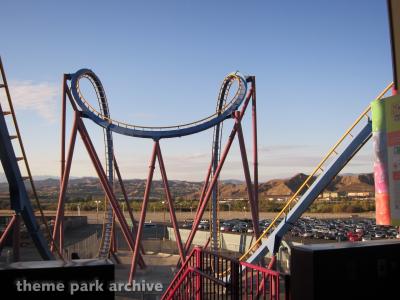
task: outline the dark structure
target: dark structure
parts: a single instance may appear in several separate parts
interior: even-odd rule
[[[345,299],[398,299],[398,285],[400,278],[400,241],[388,240],[378,240],[366,242],[352,242],[306,245],[293,247],[291,255],[291,300],[304,299],[310,300]]]
[[[0,279],[2,283],[2,294],[7,295],[7,299],[68,299],[73,297],[81,299],[86,296],[89,299],[114,299],[114,292],[109,289],[110,284],[114,282],[114,264],[109,260],[99,260],[91,259],[85,260],[81,259],[65,263],[59,260],[30,262],[17,262],[0,269]]]

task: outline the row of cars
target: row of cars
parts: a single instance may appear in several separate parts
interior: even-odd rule
[[[288,233],[290,237],[305,239],[348,241],[363,241],[375,239],[396,238],[400,239],[400,234],[396,227],[390,226],[381,226],[376,224],[374,219],[362,218],[319,219],[307,217],[303,217],[296,222]],[[232,219],[228,220],[219,220],[220,232],[245,233],[253,233],[253,227],[252,220],[248,219]],[[271,223],[270,219],[259,220],[260,232],[264,231]],[[210,225],[209,220],[202,220],[198,226],[198,230],[210,230]],[[191,229],[193,224],[193,220],[185,220],[181,227]]]
[[[364,241],[376,239],[381,239],[400,238],[400,234],[397,228],[393,226],[386,226],[376,225],[375,219],[361,218],[333,219],[319,219],[306,217],[298,220],[291,229],[290,234],[293,237],[297,237],[309,239],[318,239],[342,241]]]
[[[245,233],[250,233],[254,232],[252,222],[250,219],[232,219],[230,220],[220,220],[219,223],[220,231],[224,232]],[[198,226],[198,229],[203,230],[209,230],[210,228],[210,224],[209,220],[201,220]],[[185,220],[181,227],[187,229],[191,229],[193,225],[193,220],[189,219],[190,220]],[[264,228],[264,222],[260,222],[260,228]]]

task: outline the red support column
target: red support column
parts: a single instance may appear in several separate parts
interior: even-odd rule
[[[189,250],[195,234],[197,230],[199,224],[204,213],[207,204],[211,195],[212,190],[217,182],[220,172],[224,163],[233,141],[237,131],[237,125],[235,124],[233,129],[229,137],[226,145],[223,152],[219,163],[214,175],[205,195],[203,200],[200,200],[200,204],[197,215],[193,223],[192,229],[185,244],[185,253]]]
[[[155,162],[157,154],[158,141],[155,140],[152,153],[149,166],[149,171],[145,189],[143,202],[142,204],[141,215],[139,220],[138,227],[135,244],[131,263],[131,267],[129,277],[129,284],[131,284],[136,270],[136,266],[139,253],[139,248],[140,242],[142,238],[143,229],[145,220],[147,207],[150,194],[151,187],[155,166]]]
[[[53,230],[53,241],[51,244],[51,251],[54,251],[54,247],[55,247],[54,243],[57,237],[58,230],[60,234],[60,253],[62,253],[63,232],[63,226],[60,226],[64,213],[64,206],[65,196],[69,178],[71,166],[74,150],[77,132],[78,122],[79,117],[78,112],[75,112],[75,117],[71,135],[69,150],[68,152],[66,165],[64,171],[64,173],[62,177],[62,181],[60,191],[58,202],[58,206]]]
[[[197,215],[193,223],[192,229],[186,242],[184,250],[187,252],[190,247],[193,240],[199,224],[202,217],[204,213],[206,206],[211,195],[212,190],[217,181],[218,177],[226,158],[232,144],[234,138],[237,132],[237,125],[235,124],[232,130],[225,147],[218,166],[210,185],[207,191],[208,191],[204,197],[204,199],[200,199],[199,206],[197,211]],[[246,110],[253,92],[253,88],[251,88],[244,102],[242,109],[241,108],[240,121]]]
[[[166,196],[169,208],[169,211],[172,224],[174,229],[175,237],[177,245],[181,260],[184,261],[185,259],[185,253],[183,249],[180,232],[179,233],[179,228],[175,213],[175,210],[169,187],[168,180],[162,155],[161,150],[161,149],[158,142],[157,145],[157,155],[160,169],[165,191]]]
[[[203,187],[200,195],[199,202],[199,203],[196,210],[195,217],[196,219],[198,212],[200,205],[201,207],[201,202],[204,197],[205,193],[207,190],[208,184],[209,184],[212,167],[212,159],[208,168],[207,174],[205,178]]]
[[[21,216],[17,214],[16,216],[15,214],[15,223],[13,227],[13,261],[16,262],[20,260],[20,228]]]
[[[117,244],[116,235],[115,218],[115,213],[113,213],[113,217],[112,224],[113,228],[112,229],[112,234],[111,247],[111,251],[112,253],[116,253],[117,251]]]
[[[132,224],[133,231],[132,232],[135,236],[137,232],[137,227],[133,214],[131,206],[130,207],[128,196],[122,178],[115,156],[114,157],[114,168],[116,172],[117,178],[119,182],[124,198],[125,202],[127,206],[128,213],[130,217]],[[144,255],[144,249],[142,244],[140,245],[141,249],[141,251]]]
[[[7,238],[7,237],[9,234],[15,223],[17,218],[16,215],[13,215],[11,219],[5,229],[0,238],[0,247],[1,247],[5,246],[3,245]]]
[[[244,172],[247,188],[252,217],[253,227],[256,238],[258,238],[260,234],[259,229],[258,211],[257,206],[255,202],[255,199],[253,187],[251,180],[248,162],[244,139],[240,119],[240,112],[236,112],[235,117],[237,126],[238,138],[240,149]]]
[[[126,220],[123,215],[121,209],[110,185],[104,170],[98,156],[90,139],[89,135],[83,122],[81,119],[78,119],[78,130],[87,151],[99,178],[103,189],[108,199],[119,222],[124,236],[129,246],[132,251],[134,250],[135,241],[131,234],[128,226]],[[144,261],[141,255],[139,253],[139,264],[142,268],[146,267]]]
[[[252,118],[253,140],[253,171],[254,193],[254,199],[257,209],[257,216],[259,213],[259,202],[258,181],[258,145],[257,122],[257,111],[256,106],[257,108],[256,97],[256,83],[255,76],[252,76]]]
[[[203,298],[203,292],[202,294],[203,289],[202,282],[202,278],[200,274],[198,273],[194,276],[196,276],[196,300],[202,300]],[[201,248],[197,248],[199,247],[195,248],[196,268],[197,270],[202,271],[201,256]]]
[[[66,74],[63,75],[62,92],[62,101],[61,106],[62,104],[61,119],[61,163],[60,186],[60,191],[64,174],[65,166],[65,153],[66,119],[66,94],[67,84],[66,82],[67,78]],[[64,245],[64,236],[63,232],[64,226],[64,208],[63,206],[60,215],[61,219],[60,220],[60,224],[59,229],[60,227],[59,238],[60,251],[61,253]]]

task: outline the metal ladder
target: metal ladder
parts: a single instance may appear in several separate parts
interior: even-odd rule
[[[34,183],[21,136],[8,85],[2,61],[0,56],[0,71],[1,75],[0,90],[4,90],[6,95],[7,103],[0,103],[0,156],[3,167],[9,186],[11,207],[16,213],[21,215],[34,242],[42,258],[47,259],[52,259],[53,255],[49,252],[48,244],[44,238],[36,221],[36,218],[25,185],[25,181],[29,181],[36,204],[40,212],[41,218],[48,234],[49,239],[51,240],[51,234],[49,229],[42,209],[39,200],[36,188]],[[24,162],[25,176],[21,175],[21,168],[19,164],[20,160]],[[11,122],[7,122],[13,130],[13,134],[10,135],[6,119],[6,117],[11,117]],[[17,146],[14,146],[12,141],[18,140]],[[15,155],[18,148],[19,156]],[[7,106],[7,110],[2,109]]]

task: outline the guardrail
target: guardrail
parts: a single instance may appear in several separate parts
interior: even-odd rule
[[[179,299],[194,299],[198,300],[205,299],[269,299],[274,300],[285,299],[289,299],[289,276],[260,266],[250,264],[245,262],[241,262],[236,259],[213,253],[196,246],[191,252],[162,297],[162,300]]]

